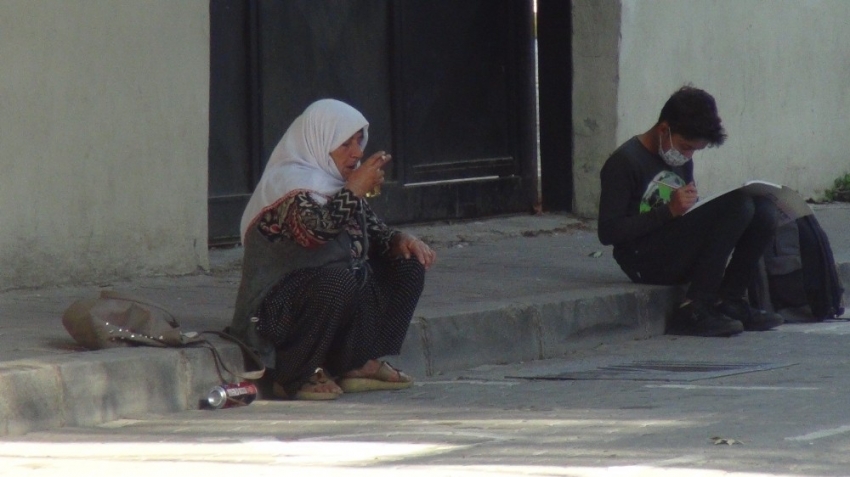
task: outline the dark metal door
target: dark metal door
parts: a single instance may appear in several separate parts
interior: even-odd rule
[[[393,154],[382,195],[369,201],[379,214],[390,223],[476,217],[531,210],[537,195],[535,152],[532,11],[531,0],[465,0],[461,3],[424,0],[277,0],[211,0],[212,52],[210,170],[210,236],[213,243],[237,238],[240,215],[270,153],[291,121],[312,101],[325,97],[340,98],[362,111],[370,122],[370,138],[367,154],[383,148]]]
[[[238,241],[241,214],[259,177],[256,144],[257,92],[251,80],[256,66],[256,60],[251,53],[256,49],[252,42],[250,25],[255,21],[256,12],[249,6],[249,2],[225,0],[214,0],[210,2],[211,40],[210,114],[208,189],[208,223],[210,244]]]
[[[572,113],[572,21],[571,2],[560,0],[537,0],[537,14],[539,121],[541,183],[542,207],[548,211],[572,211],[573,184],[572,163],[573,146]]]

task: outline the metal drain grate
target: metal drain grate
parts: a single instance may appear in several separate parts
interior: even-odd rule
[[[651,361],[634,362],[600,367],[590,370],[567,371],[554,374],[537,374],[506,376],[508,378],[538,380],[626,380],[649,381],[692,381],[780,368],[791,366],[796,363],[723,363],[701,362]]]

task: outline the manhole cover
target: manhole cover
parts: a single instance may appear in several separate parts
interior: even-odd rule
[[[541,380],[627,380],[650,381],[692,381],[780,368],[791,366],[796,363],[723,363],[701,362],[649,361],[634,362],[600,367],[590,370],[567,371],[559,373],[533,374],[524,375],[506,376],[506,378]]]

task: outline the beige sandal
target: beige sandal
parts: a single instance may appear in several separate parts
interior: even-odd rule
[[[272,391],[275,396],[284,399],[319,401],[332,400],[337,399],[343,392],[343,390],[335,391],[317,391],[309,390],[315,386],[334,382],[327,375],[322,368],[317,368],[315,372],[294,393],[288,393],[283,386],[276,382],[273,385]]]
[[[396,390],[410,388],[413,384],[413,379],[402,371],[394,368],[387,362],[381,361],[379,368],[373,375],[369,376],[344,377],[338,380],[338,384],[343,391],[347,393],[351,393],[382,390]]]

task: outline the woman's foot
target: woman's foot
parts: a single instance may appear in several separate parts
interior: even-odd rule
[[[277,397],[286,399],[307,400],[330,400],[337,399],[343,392],[339,385],[327,376],[322,368],[317,368],[313,375],[293,392],[287,392],[283,386],[275,382],[273,385],[273,394]]]
[[[369,360],[364,366],[359,369],[347,372],[339,381],[339,385],[344,392],[359,392],[381,390],[392,390],[403,389],[411,387],[413,383],[412,378],[401,371],[394,368],[386,362],[375,360]]]

